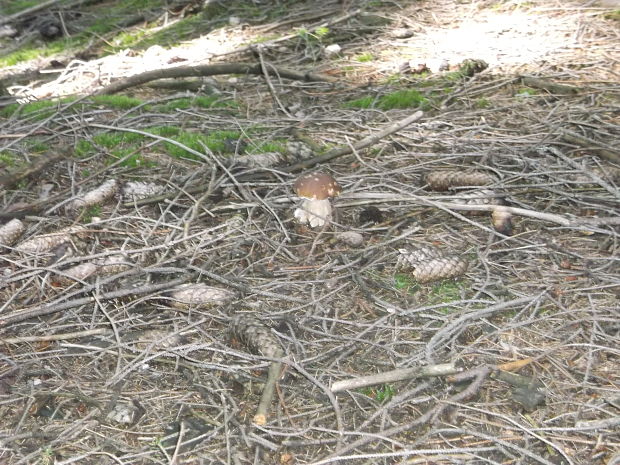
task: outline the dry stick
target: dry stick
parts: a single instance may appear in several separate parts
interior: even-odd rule
[[[101,300],[109,300],[134,295],[147,294],[170,288],[183,283],[190,279],[191,275],[190,275],[161,284],[153,285],[148,285],[137,288],[124,289],[102,294],[97,297],[91,296],[72,300],[64,302],[55,302],[30,309],[23,309],[8,314],[0,320],[0,327],[23,321],[34,317],[46,315],[59,312],[64,310],[94,302],[98,299]],[[119,279],[115,275],[114,279]]]
[[[281,171],[288,172],[293,172],[302,170],[347,154],[353,153],[353,150],[360,150],[369,146],[373,145],[383,138],[404,128],[410,124],[420,119],[424,114],[421,110],[411,115],[390,125],[377,133],[368,136],[354,144],[335,148],[320,156],[297,163],[281,169]]]
[[[282,366],[282,362],[271,362],[268,372],[267,380],[266,380],[256,412],[253,418],[253,422],[257,425],[261,426],[266,424],[267,414],[272,402],[274,396],[276,384],[280,376]],[[283,354],[277,354],[280,356]]]
[[[619,152],[608,146],[606,146],[602,143],[567,130],[560,129],[561,138],[570,143],[575,144],[581,147],[596,151],[601,157],[615,163],[620,163],[620,152]]]
[[[582,90],[577,87],[554,83],[554,82],[544,79],[537,78],[529,76],[521,76],[521,80],[523,84],[529,87],[537,88],[545,90],[550,92],[554,94],[562,94],[566,95],[575,94]]]
[[[60,341],[98,335],[106,335],[112,332],[106,328],[99,328],[97,329],[87,330],[75,332],[64,333],[42,336],[26,336],[20,337],[0,338],[0,343],[13,344],[31,342],[37,342]]]
[[[429,366],[393,370],[388,372],[381,373],[354,378],[333,383],[331,388],[332,392],[338,392],[366,387],[369,386],[417,378],[453,375],[461,371],[455,367],[453,363],[447,364],[440,364]]]
[[[497,205],[477,205],[463,204],[434,200],[421,196],[396,196],[392,194],[373,192],[366,192],[362,194],[341,194],[340,200],[353,199],[360,199],[387,202],[405,202],[410,201],[417,202],[423,205],[439,208],[446,211],[454,210],[471,211],[487,211],[491,212],[497,208]],[[512,214],[541,220],[559,224],[566,227],[573,227],[578,228],[590,226],[607,225],[615,225],[620,224],[620,218],[616,216],[612,217],[591,218],[581,217],[570,219],[558,214],[547,213],[515,207],[501,206],[502,210]],[[358,202],[343,203],[346,207],[361,204]]]
[[[101,89],[95,94],[99,95],[112,94],[128,88],[141,85],[154,80],[165,78],[176,78],[196,76],[209,76],[227,74],[248,74],[263,75],[263,70],[261,64],[233,63],[226,64],[212,64],[192,66],[184,66],[162,69],[152,70],[123,79]],[[279,67],[271,67],[266,71],[271,75],[294,80],[326,82],[336,82],[334,78],[316,73],[306,72],[306,73]]]

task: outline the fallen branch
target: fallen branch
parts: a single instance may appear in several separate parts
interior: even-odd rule
[[[383,138],[400,130],[412,123],[420,119],[424,114],[421,110],[388,126],[377,133],[372,134],[349,146],[343,146],[335,148],[320,156],[310,159],[282,168],[283,172],[294,172],[309,168],[317,164],[322,163],[367,147],[373,145]]]
[[[545,90],[553,94],[566,95],[576,94],[581,90],[577,87],[564,85],[562,84],[558,84],[548,80],[529,76],[522,76],[521,80],[523,84],[529,87],[541,89]]]
[[[238,63],[229,63],[225,64],[211,64],[192,66],[182,66],[170,68],[153,70],[138,74],[115,82],[99,90],[96,94],[101,95],[113,94],[134,86],[138,86],[155,80],[167,78],[179,78],[197,76],[208,76],[228,74],[246,74],[263,75],[263,70],[260,63],[256,64]],[[293,80],[327,82],[334,82],[337,80],[332,77],[316,73],[308,72],[301,72],[279,67],[270,66],[266,71],[269,75]]]
[[[393,370],[388,372],[380,373],[373,375],[369,375],[336,382],[331,385],[331,392],[338,392],[366,387],[369,386],[417,378],[453,375],[460,372],[452,363]]]
[[[565,141],[596,152],[602,158],[615,163],[620,163],[620,152],[595,140],[586,137],[564,129],[560,130],[561,138]]]

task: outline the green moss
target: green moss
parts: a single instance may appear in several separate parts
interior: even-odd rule
[[[381,404],[390,400],[394,396],[395,392],[393,385],[389,384],[382,384],[384,385],[373,387],[368,387],[360,389],[361,393],[369,397],[374,399]]]
[[[365,52],[367,53],[364,53],[355,57],[355,60],[359,62],[370,62],[374,60],[375,58],[371,53]]]
[[[446,280],[435,284],[427,295],[429,305],[431,304],[449,303],[453,301],[461,299],[461,293],[462,295],[464,283],[461,281]],[[437,308],[437,311],[446,314],[454,312],[454,308],[450,306]]]
[[[7,118],[14,114],[18,109],[19,109],[20,105],[16,103],[8,105],[7,106],[1,109],[0,110],[0,116]]]
[[[428,109],[430,106],[429,99],[416,90],[409,89],[407,90],[400,90],[384,96],[379,99],[377,106],[382,110],[412,108]]]
[[[273,152],[286,153],[286,141],[282,139],[283,140],[275,140],[258,144],[252,151],[254,153],[264,153]]]
[[[218,108],[235,107],[236,103],[232,101],[226,101],[216,96],[197,96],[190,98],[183,98],[172,100],[164,104],[159,105],[155,107],[157,111],[164,112],[173,112],[179,109],[188,109],[193,107],[208,108]]]
[[[520,89],[516,92],[515,96],[524,97],[528,97],[533,96],[539,94],[536,90],[531,88],[524,87]]]
[[[206,34],[211,31],[214,25],[206,18],[201,14],[186,17],[173,23],[168,26],[153,33],[145,35],[142,39],[132,44],[137,48],[147,48],[153,45],[159,45],[163,47],[167,47],[175,45],[184,40],[198,37]]]
[[[409,294],[414,294],[420,289],[419,285],[413,278],[411,274],[403,273],[398,273],[393,276],[394,282],[394,287],[399,290],[401,290]]]
[[[491,104],[491,103],[488,99],[484,98],[480,98],[475,101],[475,106],[480,109],[488,108]]]
[[[100,205],[93,205],[88,207],[84,210],[83,223],[88,223],[92,222],[92,218],[94,217],[98,217],[101,215],[102,209]]]
[[[113,132],[108,132],[96,134],[93,138],[94,142],[99,145],[111,149],[116,148],[120,146],[139,142],[144,140],[146,136],[137,133],[118,131],[111,131]]]
[[[49,145],[45,143],[35,139],[30,139],[32,140],[28,140],[26,144],[30,153],[39,153],[44,152],[50,149]]]
[[[95,146],[89,141],[81,139],[77,142],[74,149],[74,155],[78,158],[85,158],[95,153]]]
[[[419,108],[427,111],[431,106],[431,102],[429,98],[425,96],[418,91],[413,89],[406,89],[397,91],[378,98],[374,98],[370,96],[364,97],[345,103],[345,107],[352,108],[360,108],[364,109],[371,108],[378,108],[383,110],[413,108]]]
[[[14,155],[10,153],[11,152],[5,150],[0,152],[0,166],[6,168],[15,166],[17,163]]]
[[[1,6],[0,13],[5,14],[13,14],[21,11],[36,5],[40,3],[40,0],[12,0],[10,1],[6,1],[0,2]]]
[[[179,128],[171,126],[156,126],[158,127],[153,127],[146,130],[147,132],[164,137],[170,138],[178,135],[181,131]]]
[[[365,96],[367,97],[363,97],[345,103],[345,107],[350,108],[357,108],[366,109],[371,108],[374,106],[376,99],[370,96]]]
[[[203,145],[213,152],[224,152],[226,148],[224,140],[229,139],[238,139],[241,134],[237,131],[217,131],[207,134],[184,132],[170,138],[198,152],[203,153],[204,151]],[[201,158],[176,145],[167,142],[165,145],[167,152],[172,156],[178,158],[201,159]]]
[[[618,10],[612,10],[614,11],[604,13],[603,16],[606,19],[616,21],[620,21],[620,9],[616,9]]]
[[[131,168],[144,167],[153,167],[158,165],[152,161],[147,161],[138,153],[131,153],[135,151],[135,148],[131,147],[131,148],[117,150],[113,150],[108,161],[108,164],[112,164],[122,159],[122,161],[117,165],[119,166]]]
[[[145,104],[141,99],[135,98],[122,95],[99,95],[92,97],[92,101],[96,104],[102,105],[123,110],[128,110],[133,108]]]
[[[32,102],[24,104],[12,104],[0,109],[0,116],[9,117],[17,113],[24,117],[32,116],[37,120],[46,118],[47,117],[54,113],[53,107],[56,108],[60,105],[69,103],[75,100],[75,97],[68,97],[58,100],[44,100]]]

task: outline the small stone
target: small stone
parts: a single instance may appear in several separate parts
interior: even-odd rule
[[[331,44],[327,46],[326,46],[324,50],[324,55],[325,53],[326,58],[331,58],[336,56],[339,55],[342,49],[340,45],[336,44]]]
[[[361,246],[364,242],[364,238],[360,233],[353,231],[346,231],[337,234],[335,236],[337,240],[346,244],[352,247],[357,247]]]

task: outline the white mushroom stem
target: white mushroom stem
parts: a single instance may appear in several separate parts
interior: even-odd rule
[[[302,202],[301,206],[294,211],[294,216],[301,224],[309,223],[310,227],[316,227],[323,226],[327,221],[331,219],[332,213],[332,208],[329,199],[320,200],[306,199]]]

